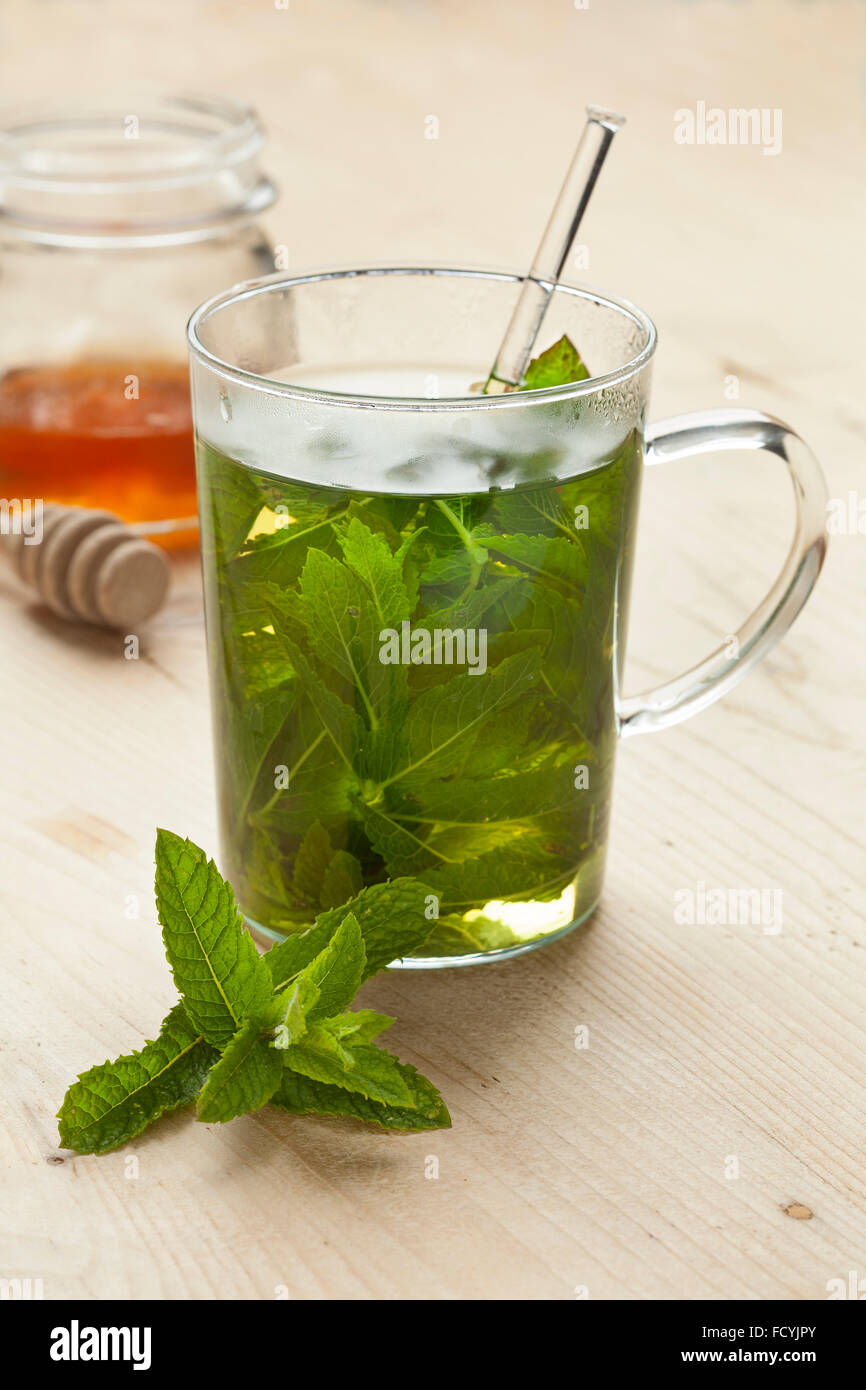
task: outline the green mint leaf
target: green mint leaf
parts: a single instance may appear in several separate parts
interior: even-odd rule
[[[432,687],[415,699],[407,723],[407,751],[405,765],[389,779],[391,783],[421,771],[426,778],[435,773],[439,776],[459,771],[484,724],[533,687],[538,677],[540,654],[537,649],[530,649],[506,660],[482,676],[468,674],[455,676],[444,684]]]
[[[413,523],[419,509],[419,501],[417,497],[393,495],[373,495],[363,499],[353,498],[350,502],[346,514],[348,518],[355,516],[371,529],[384,535],[390,544],[399,544],[399,535]]]
[[[348,1010],[361,982],[398,954],[417,947],[429,933],[427,889],[413,880],[377,885],[356,895],[353,911],[337,906],[320,915],[314,927],[271,952],[280,970],[258,957],[235,906],[232,890],[197,846],[163,829],[157,833],[156,895],[169,962],[185,997],[165,1020],[158,1039],[137,1052],[91,1069],[70,1086],[58,1117],[61,1142],[81,1152],[105,1152],[135,1136],[162,1113],[197,1099],[197,1118],[206,1123],[222,1123],[272,1103],[295,1113],[349,1114],[394,1129],[425,1129],[449,1123],[447,1112],[430,1083],[371,1041],[395,1021],[372,1010]]]
[[[316,656],[359,690],[361,683],[357,664],[358,656],[355,641],[355,620],[358,609],[358,583],[347,566],[319,549],[308,550],[300,581],[310,643]]]
[[[305,968],[302,976],[318,989],[318,999],[309,1012],[310,1019],[324,1017],[341,1012],[353,999],[365,976],[366,954],[361,928],[354,914],[350,911],[344,918],[325,946]]]
[[[560,537],[533,536],[516,533],[489,542],[490,555],[518,569],[531,577],[564,591],[570,598],[579,600],[585,587],[587,572],[587,559],[579,544]]]
[[[370,843],[383,858],[391,875],[419,875],[438,862],[427,841],[408,827],[398,823],[388,814],[374,807],[363,807],[363,825]]]
[[[529,390],[548,388],[588,379],[590,374],[574,345],[567,336],[563,335],[559,340],[530,362],[520,389]]]
[[[322,1019],[308,1024],[304,1038],[298,1042],[311,1053],[324,1057],[329,1065],[335,1064],[341,1073],[354,1068],[354,1059],[352,1053],[342,1044],[340,1032],[332,1027],[329,1019]],[[285,1050],[288,1055],[284,1058],[285,1064],[291,1066],[291,1056],[295,1049],[291,1046]]]
[[[333,856],[333,849],[329,833],[319,820],[315,820],[309,825],[295,857],[292,882],[296,893],[302,899],[315,904],[319,904],[324,876]]]
[[[294,669],[322,727],[332,742],[338,754],[351,771],[355,751],[361,740],[361,723],[355,711],[323,682],[300,648],[283,634],[282,639]]]
[[[327,552],[336,548],[331,520],[326,518],[320,521],[259,537],[245,545],[243,553],[229,561],[228,575],[241,605],[249,605],[250,611],[254,611],[256,601],[261,595],[260,586],[265,583],[281,586],[295,585],[305,562],[309,544]]]
[[[323,1025],[336,1039],[347,1038],[353,1042],[371,1042],[383,1032],[392,1026],[396,1020],[390,1016],[366,1009],[354,1011],[348,1011],[323,1021]]]
[[[381,633],[388,629],[397,630],[403,620],[409,618],[412,605],[403,577],[405,549],[393,554],[387,540],[355,516],[339,538],[346,562],[356,581],[350,614],[355,635],[356,657],[356,678],[363,683],[369,724],[374,736],[383,725],[390,725],[401,718],[406,698],[408,675],[405,666],[383,663],[380,659]],[[383,767],[381,749],[377,749],[373,757],[377,767]],[[409,536],[406,545],[410,545],[413,538]]]
[[[156,834],[156,900],[168,960],[191,1023],[211,1045],[225,1047],[247,1018],[261,1015],[273,991],[269,972],[244,926],[231,888],[199,847],[162,828]]]
[[[337,850],[330,862],[323,877],[320,895],[320,903],[323,908],[339,907],[357,895],[363,887],[363,872],[359,861],[347,851]]]
[[[412,1092],[402,1074],[399,1061],[385,1050],[368,1043],[353,1044],[348,1037],[339,1040],[324,1024],[313,1024],[298,1044],[288,1048],[282,1054],[285,1065],[291,1070],[311,1079],[354,1092],[385,1105],[414,1108],[415,1102]]]
[[[232,800],[237,809],[231,820],[237,826],[242,826],[254,801],[254,796],[265,769],[269,770],[277,760],[268,756],[278,734],[288,720],[296,718],[298,695],[294,683],[284,681],[275,687],[257,692],[236,707],[231,704],[225,711],[224,723],[221,711],[214,710],[215,719],[222,724],[222,731],[237,751],[232,770]]]
[[[224,1123],[241,1114],[253,1112],[265,1105],[281,1083],[283,1070],[282,1053],[263,1037],[261,1021],[252,1019],[245,1023],[227,1045],[209,1074],[197,1101],[197,1119],[207,1123]]]
[[[280,1088],[271,1099],[272,1104],[294,1115],[322,1115],[354,1119],[377,1125],[384,1130],[399,1131],[422,1131],[451,1127],[451,1118],[436,1088],[409,1064],[398,1064],[400,1074],[412,1097],[412,1106],[404,1108],[383,1105],[335,1085],[319,1082],[297,1073],[285,1072]]]
[[[314,497],[304,485],[284,479],[271,478],[263,488],[263,497],[270,509],[276,513],[274,520],[275,530],[256,539],[259,544],[266,542],[276,543],[289,540],[293,533],[321,520],[325,516],[332,518],[345,510],[346,501],[344,492],[337,488],[317,487]]]
[[[548,761],[531,770],[486,778],[462,780],[458,782],[432,781],[403,796],[390,811],[391,818],[399,822],[409,821],[419,825],[441,826],[445,829],[482,826],[497,823],[528,825],[537,816],[573,805],[574,796],[573,773],[570,767],[557,767]]]
[[[202,517],[202,546],[205,553],[215,548],[225,557],[237,554],[265,503],[253,476],[225,458],[220,453],[199,441],[197,447],[199,466],[207,471],[209,482],[207,507]]]
[[[462,776],[470,779],[496,775],[505,766],[515,766],[534,751],[542,758],[546,751],[539,747],[539,737],[532,731],[539,712],[537,699],[527,692],[497,716],[495,726],[496,738],[479,738],[469,753],[462,769]],[[402,789],[413,791],[416,778],[405,780]]]
[[[525,577],[516,574],[490,580],[482,586],[460,596],[442,607],[438,607],[430,614],[412,624],[425,629],[486,626],[492,622],[494,631],[501,625],[504,616],[502,605],[507,596],[513,592],[524,593],[529,586]],[[413,677],[416,681],[424,670],[435,675],[444,671],[445,677],[449,674],[447,668],[437,668],[433,666],[413,671]]]
[[[250,813],[248,823],[250,828],[262,828],[278,835],[302,836],[315,819],[326,821],[347,814],[349,807],[349,794],[353,784],[350,773],[345,764],[336,754],[331,744],[323,740],[299,770],[286,760],[289,755],[276,745],[274,759],[290,769],[288,788],[275,789],[261,808]],[[281,878],[291,886],[291,880],[280,865]],[[278,850],[274,857],[280,858]]]
[[[345,906],[332,909],[319,915],[314,926],[274,946],[264,957],[276,988],[282,988],[311,962],[327,945],[350,909],[357,921],[364,941],[366,957],[364,979],[369,978],[397,959],[411,954],[423,944],[435,923],[427,916],[432,889],[412,878],[396,878],[389,882],[369,886]]]
[[[162,1114],[192,1102],[219,1054],[191,1024],[180,1002],[164,1020],[157,1040],[147,1042],[141,1050],[95,1067],[84,1073],[69,1087],[58,1115],[60,1144],[81,1153],[104,1153],[132,1139]]]
[[[274,945],[263,957],[270,971],[275,989],[283,989],[293,980],[324,950],[334,934],[339,921],[326,923],[317,919],[317,923],[308,929],[289,936],[285,940]]]
[[[285,873],[286,868],[281,849],[274,832],[268,825],[269,818],[263,810],[251,821],[246,833],[238,838],[238,853],[241,857],[232,872],[239,895],[243,897],[250,916],[257,921],[285,920],[290,923],[296,920],[302,923],[309,913],[300,906]]]
[[[263,1021],[268,1031],[273,1034],[275,1046],[278,1050],[283,1050],[300,1039],[307,1028],[307,1016],[319,998],[319,988],[309,976],[302,973],[293,983],[274,996],[265,1013]]]
[[[569,499],[565,495],[567,486],[554,489],[549,488],[503,490],[496,495],[494,510],[497,525],[494,532],[499,536],[515,533],[554,536],[560,535],[570,542],[574,539],[574,501],[569,509]]]
[[[557,896],[574,879],[576,868],[573,855],[562,853],[538,831],[533,837],[523,836],[508,845],[498,847],[465,862],[451,864],[428,872],[427,877],[440,898],[442,913],[462,912],[482,908],[488,901],[517,900],[525,896],[527,882],[533,885],[533,898],[546,901]]]
[[[324,908],[336,907],[344,904],[357,895],[363,887],[363,870],[355,856],[344,850],[334,850],[329,833],[317,819],[308,828],[295,857],[292,879],[293,890],[302,902]],[[279,812],[276,818],[284,824],[284,819]]]
[[[402,620],[410,615],[409,597],[404,583],[402,559],[392,553],[390,546],[381,534],[376,534],[362,521],[355,517],[349,523],[344,534],[339,539],[346,562],[363,583],[372,600],[376,632],[382,628],[398,626]]]

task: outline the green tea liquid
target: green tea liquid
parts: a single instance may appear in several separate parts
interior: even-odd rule
[[[355,481],[353,488],[298,481],[296,460],[279,460],[287,477],[199,442],[200,494],[224,870],[253,929],[270,940],[307,927],[320,910],[345,903],[366,885],[409,874],[427,884],[433,932],[422,956],[465,956],[513,949],[565,929],[596,906],[602,880],[616,739],[615,692],[619,678],[641,461],[640,443],[630,434],[613,457],[595,459],[575,477],[558,478],[543,445],[521,456],[520,483],[501,485],[515,471],[508,454],[464,453],[458,436],[448,459],[382,459],[375,450],[375,410],[364,410],[359,439],[339,434],[320,442],[324,472]],[[398,378],[404,395],[462,394],[479,373],[417,369]],[[395,377],[328,373],[333,390],[394,393]]]

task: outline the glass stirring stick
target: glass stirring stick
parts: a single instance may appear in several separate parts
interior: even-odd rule
[[[522,381],[555,284],[560,277],[614,135],[626,121],[624,117],[605,108],[589,105],[587,109],[587,122],[528,275],[524,283],[492,369],[483,389],[483,394],[499,394],[516,389]]]

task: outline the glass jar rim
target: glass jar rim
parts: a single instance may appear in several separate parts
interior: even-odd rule
[[[188,94],[140,96],[140,100],[101,102],[78,109],[35,107],[0,112],[0,222],[25,231],[87,234],[96,231],[123,239],[144,232],[169,232],[253,215],[274,202],[276,188],[259,170],[256,159],[266,135],[253,107],[221,97]]]
[[[201,340],[200,329],[219,311],[247,299],[299,285],[348,278],[411,275],[460,277],[520,283],[528,277],[516,271],[476,267],[457,268],[445,265],[385,265],[356,268],[338,268],[293,274],[282,272],[242,282],[204,302],[193,312],[186,329],[190,354],[216,375],[269,395],[332,405],[434,412],[459,409],[508,409],[539,401],[556,401],[589,396],[623,383],[641,371],[650,362],[657,344],[657,329],[648,315],[629,301],[565,281],[541,281],[552,293],[565,293],[610,309],[629,320],[646,335],[644,344],[632,358],[614,370],[565,385],[498,394],[436,398],[349,393],[297,385],[246,370],[210,351]]]

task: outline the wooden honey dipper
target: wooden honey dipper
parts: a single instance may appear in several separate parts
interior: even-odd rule
[[[18,533],[4,537],[10,560],[20,579],[37,593],[54,612],[64,617],[132,632],[161,608],[169,586],[169,566],[166,553],[109,512],[46,502],[42,509],[42,538],[38,544]]]

